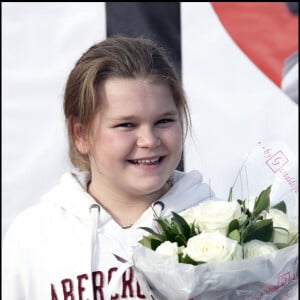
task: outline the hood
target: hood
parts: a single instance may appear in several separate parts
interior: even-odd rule
[[[194,170],[187,173],[176,171],[173,174],[171,178],[172,187],[164,196],[159,199],[159,201],[163,202],[165,206],[162,212],[163,216],[169,215],[171,211],[179,212],[188,208],[196,205],[206,199],[213,197],[214,193],[206,183],[203,183],[203,178],[199,171]]]
[[[99,205],[92,196],[87,193],[87,185],[90,180],[90,172],[81,172],[75,169],[70,172],[65,173],[62,177],[59,184],[43,197],[43,201],[51,201],[67,212],[73,215],[81,222],[89,226],[91,221],[90,207],[94,204]],[[170,182],[172,186],[169,191],[158,200],[158,201],[163,203],[163,208],[160,215],[164,216],[169,215],[171,211],[179,212],[213,196],[214,195],[209,186],[203,182],[202,176],[198,171],[194,170],[187,173],[175,170],[170,179]],[[106,224],[111,218],[110,214],[105,209],[101,208],[100,220],[99,221],[100,226]]]
[[[141,234],[142,230],[129,231],[125,233],[118,230],[114,227],[115,222],[110,222],[112,218],[87,192],[87,185],[90,180],[90,174],[87,172],[79,172],[75,170],[62,176],[61,183],[57,186],[45,196],[45,200],[52,201],[61,208],[74,216],[81,222],[90,227],[91,232],[90,257],[90,266],[91,272],[93,271],[97,253],[99,248],[99,238],[98,234],[100,230],[110,239],[110,245],[117,244],[113,253],[114,257],[122,263],[119,268],[109,283],[105,293],[105,299],[110,299],[113,292],[117,286],[122,274],[133,265],[131,260],[133,248]],[[169,181],[171,187],[168,192],[150,206],[142,215],[132,227],[132,229],[142,226],[154,226],[154,210],[157,215],[164,216],[170,215],[171,211],[179,212],[192,206],[196,205],[200,202],[210,197],[214,196],[208,185],[203,182],[202,175],[197,171],[193,171],[186,173],[178,171],[174,171]],[[150,293],[143,278],[139,278],[139,282],[148,299],[151,299]],[[91,286],[88,291],[92,300],[93,286]],[[126,240],[122,240],[129,233],[129,245]],[[126,247],[127,243],[130,247]]]

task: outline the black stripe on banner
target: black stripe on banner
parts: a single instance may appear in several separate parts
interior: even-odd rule
[[[106,6],[106,29],[107,38],[116,35],[121,35],[135,37],[143,37],[151,39],[166,49],[169,55],[179,77],[182,78],[181,69],[181,35],[180,12],[180,2],[105,2]],[[179,170],[184,170],[183,156],[177,168]]]

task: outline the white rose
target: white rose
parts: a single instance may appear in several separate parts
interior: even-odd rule
[[[273,241],[275,243],[288,243],[294,235],[298,232],[296,223],[293,220],[289,219],[287,215],[283,212],[277,209],[273,209],[268,210],[270,211],[265,214],[265,219],[272,219],[273,221],[273,226],[276,227],[281,227],[287,229],[285,230],[277,228],[274,228],[274,232]]]
[[[199,204],[197,212],[197,224],[199,224],[201,232],[206,232],[219,231],[225,235],[227,235],[228,231],[228,225],[233,219],[237,219],[241,218],[241,208],[238,202],[234,201],[231,202],[219,200],[209,200]]]
[[[264,242],[259,240],[252,240],[244,244],[244,258],[250,258],[265,255],[274,253],[278,251],[277,247],[272,243],[268,242]]]
[[[200,207],[196,206],[185,210],[180,213],[179,213],[185,220],[189,225],[192,225],[194,222],[195,227],[197,227],[200,231],[200,225],[198,221],[198,212],[199,208]]]
[[[220,232],[216,231],[217,232],[204,232],[189,239],[187,243],[187,246],[184,252],[186,254],[192,259],[196,261],[211,262],[215,262],[230,261],[242,258],[242,247],[234,240],[230,239],[226,237]]]
[[[166,241],[157,247],[155,251],[160,254],[170,256],[174,259],[174,261],[178,262],[178,246],[177,242],[173,242],[173,243],[169,241]]]

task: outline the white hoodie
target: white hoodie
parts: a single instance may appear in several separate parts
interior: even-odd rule
[[[137,281],[133,267],[122,274],[115,273],[123,264],[115,258],[115,254],[127,260],[131,258],[132,249],[146,232],[138,227],[145,226],[150,227],[154,225],[154,210],[162,216],[167,216],[172,211],[179,212],[198,203],[212,196],[209,186],[203,183],[201,174],[196,171],[186,173],[175,171],[172,177],[172,188],[158,200],[165,206],[157,205],[157,201],[148,208],[131,228],[125,230],[117,224],[106,210],[98,205],[87,192],[87,184],[90,179],[88,172],[73,172],[63,174],[59,184],[43,197],[41,202],[20,214],[9,229],[5,237],[3,246],[2,289],[2,300],[79,300],[105,299],[108,283],[115,277],[119,275],[120,279],[113,292],[111,299],[146,299],[141,287]]]

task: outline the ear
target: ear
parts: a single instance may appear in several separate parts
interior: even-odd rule
[[[85,125],[82,124],[78,122],[74,122],[72,127],[72,131],[73,139],[75,145],[78,151],[82,154],[89,154],[90,150],[90,146],[88,136],[88,131]]]

